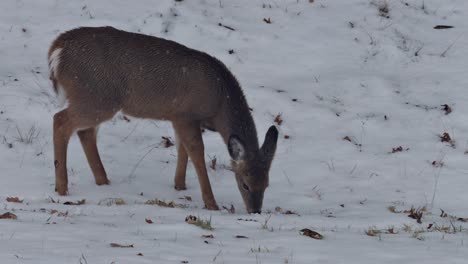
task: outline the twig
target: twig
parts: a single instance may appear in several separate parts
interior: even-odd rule
[[[440,166],[438,171],[436,175],[435,176],[434,189],[431,201],[431,208],[433,208],[435,198],[438,185],[438,182],[440,177],[441,171],[443,166]],[[442,161],[443,159],[444,158],[440,159]]]
[[[447,48],[444,52],[441,53],[440,57],[445,57],[447,52],[451,49],[458,40],[459,39],[464,35],[462,34],[456,38]]]
[[[218,23],[218,27],[219,26],[223,27],[232,31],[234,31],[236,30],[232,27],[225,25],[221,23]]]
[[[217,258],[222,252],[222,250],[219,250],[219,251],[215,256],[212,261],[213,262],[215,262]]]
[[[130,132],[129,134],[124,137],[121,141],[121,142],[125,142],[133,133],[136,129],[138,125],[138,122]]]
[[[283,169],[283,173],[287,180],[290,186],[294,186],[293,185],[290,179],[284,170]]]
[[[153,147],[145,153],[135,165],[132,170],[129,176],[129,180],[130,179],[134,178],[134,173],[140,164],[149,153],[156,148],[158,147],[156,146],[154,147]]]

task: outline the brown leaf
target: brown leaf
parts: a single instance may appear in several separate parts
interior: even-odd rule
[[[149,224],[153,224],[153,221],[150,219],[149,218],[145,218],[145,222]]]
[[[183,196],[185,197],[180,197],[179,199],[188,201],[192,201],[192,198],[189,196]]]
[[[258,222],[258,220],[254,219],[247,219],[239,218],[236,220],[240,221],[253,222]]]
[[[444,166],[444,162],[442,161],[436,161],[434,160],[431,164],[435,167],[443,167]]]
[[[138,253],[137,256],[143,256],[143,254],[142,253]]]
[[[312,230],[306,228],[299,231],[302,232],[299,234],[310,237],[314,239],[320,240],[323,239],[323,236],[320,234]]]
[[[416,209],[416,208],[413,207],[409,210],[404,211],[404,213],[408,213],[408,217],[409,217],[416,220],[418,222],[416,223],[422,224],[422,217],[426,209],[424,208],[425,207]]]
[[[445,142],[449,143],[453,148],[454,144],[454,143],[450,136],[447,132],[445,132],[441,135],[439,135],[441,142]]]
[[[81,205],[85,204],[86,200],[87,199],[83,199],[75,202],[68,201],[63,203],[65,204],[63,205]]]
[[[110,243],[110,246],[114,248],[132,248],[134,247],[133,244],[125,245],[120,244],[116,243]]]
[[[444,218],[448,216],[448,215],[444,210],[440,209],[441,211],[440,217]]]
[[[214,235],[212,234],[208,234],[210,235],[202,235],[202,238],[207,238],[214,239]]]
[[[190,224],[196,223],[197,219],[197,217],[192,215],[188,215],[185,219],[185,223],[186,222]]]
[[[17,197],[7,197],[6,200],[7,202],[18,203],[23,203],[23,200],[21,200]]]
[[[221,207],[224,209],[228,211],[229,213],[234,214],[235,214],[235,206],[234,208],[233,204],[231,204],[230,208],[228,208],[225,206]]]
[[[288,215],[295,215],[300,216],[297,212],[289,210],[285,210],[287,211],[281,212],[281,214]]]
[[[435,28],[433,29],[447,29],[454,28],[454,26],[444,25],[437,25],[433,27]]]
[[[403,150],[402,146],[399,146],[395,148],[392,148],[392,152],[390,153],[402,152]]]
[[[280,126],[283,122],[282,115],[280,112],[279,115],[278,113],[274,119],[274,122],[278,124]]]
[[[446,112],[445,113],[445,115],[447,115],[451,113],[452,111],[451,107],[449,105],[445,104],[441,105],[442,107],[442,111]]]
[[[214,170],[216,170],[217,160],[216,156],[214,156],[211,160],[210,164],[210,168]]]
[[[168,147],[174,146],[174,144],[170,137],[166,137],[162,136],[162,142],[161,142],[165,148],[170,148]]]
[[[5,213],[1,215],[0,214],[0,219],[11,219],[16,220],[17,218],[18,217],[14,214],[9,212],[7,212]]]

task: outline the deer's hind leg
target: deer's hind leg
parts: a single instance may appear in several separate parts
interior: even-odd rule
[[[68,181],[66,161],[67,153],[67,148],[69,140],[71,136],[74,131],[73,123],[69,112],[67,108],[55,114],[53,120],[53,131],[54,153],[54,163],[56,180],[55,189],[60,195],[66,195],[68,190]]]
[[[79,137],[84,151],[89,164],[91,168],[93,174],[95,178],[95,181],[97,185],[109,184],[109,181],[101,160],[97,147],[97,127],[90,127],[90,128],[78,131],[77,133]]]
[[[66,195],[68,191],[67,158],[67,150],[69,139],[74,132],[79,130],[78,134],[80,138],[82,145],[90,166],[96,179],[96,184],[104,184],[108,183],[107,177],[97,151],[96,140],[96,134],[95,127],[101,123],[109,119],[117,112],[113,110],[105,111],[91,106],[75,108],[71,103],[70,106],[54,115],[53,129],[54,153],[54,162],[56,181],[56,191],[61,195]]]

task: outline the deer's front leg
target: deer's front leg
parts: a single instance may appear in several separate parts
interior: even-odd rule
[[[210,210],[220,210],[215,200],[207,172],[206,167],[204,156],[204,147],[199,122],[191,121],[186,121],[182,121],[174,122],[173,125],[179,138],[180,142],[185,148],[186,152],[191,159],[193,163],[197,173],[202,193],[202,197],[206,208]],[[179,166],[179,160],[178,163]]]
[[[186,150],[183,144],[181,144],[180,140],[180,136],[178,136],[176,131],[176,136],[177,158],[177,164],[174,181],[174,188],[177,190],[186,190],[186,172],[188,160],[188,155]]]

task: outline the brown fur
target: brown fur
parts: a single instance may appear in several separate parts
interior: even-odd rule
[[[171,121],[179,142],[175,186],[177,190],[186,189],[185,178],[188,156],[192,160],[198,176],[205,205],[208,209],[218,209],[211,187],[205,165],[204,149],[200,128],[205,127],[218,131],[227,145],[233,158],[233,166],[238,184],[249,212],[260,212],[262,204],[263,194],[268,183],[268,172],[275,150],[278,133],[274,125],[270,129],[263,147],[259,148],[255,125],[242,91],[236,79],[223,63],[205,53],[194,50],[172,41],[145,35],[126,32],[109,27],[79,28],[61,34],[52,44],[48,54],[49,58],[56,49],[62,48],[58,58],[60,62],[50,74],[55,90],[64,89],[69,107],[54,115],[54,144],[57,192],[62,195],[67,194],[67,181],[66,158],[68,140],[73,133],[77,131],[97,184],[108,184],[108,180],[96,146],[96,126],[105,121],[111,119],[119,110],[130,116]],[[253,194],[243,192],[242,186],[247,186]]]

